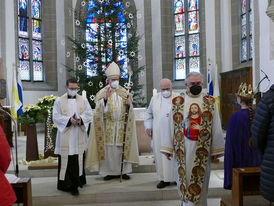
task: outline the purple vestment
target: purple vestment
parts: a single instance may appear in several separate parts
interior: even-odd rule
[[[248,109],[241,109],[233,114],[230,118],[228,125],[226,136],[225,150],[224,165],[224,189],[231,189],[232,185],[232,168],[256,167],[260,166],[261,162],[261,156],[258,151],[254,148],[250,148],[248,143],[251,136],[251,132],[249,120]]]

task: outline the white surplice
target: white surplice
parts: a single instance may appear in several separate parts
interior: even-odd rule
[[[99,174],[104,175],[120,175],[121,169],[122,150],[122,146],[120,145],[116,145],[116,135],[114,138],[114,144],[112,145],[105,144],[105,153],[106,157],[104,161],[100,161],[99,170]],[[111,95],[113,95],[113,106],[116,108],[116,112],[115,110],[113,111],[114,115],[115,129],[115,134],[117,134],[118,123],[121,112],[121,106],[123,99],[115,92]],[[132,172],[132,164],[127,162],[124,162],[123,169],[123,174],[127,174]],[[108,107],[107,103],[106,106],[103,98],[101,101],[101,105],[103,109],[104,114],[108,111]]]
[[[168,160],[160,151],[162,146],[162,142],[164,142],[163,138],[168,138],[169,133],[168,129],[169,119],[169,113],[171,109],[171,103],[172,97],[166,98],[162,97],[161,92],[153,96],[150,102],[150,104],[147,110],[146,116],[146,120],[144,122],[145,129],[152,129],[153,150],[155,161],[158,180],[166,182],[171,182],[175,181],[174,174],[174,159]],[[171,96],[178,96],[175,93]]]
[[[206,168],[205,177],[200,197],[200,200],[197,205],[192,202],[182,202],[182,206],[207,206],[207,197],[211,166],[210,168],[211,156],[216,155],[224,153],[224,138],[221,126],[220,118],[218,113],[218,109],[215,102],[215,110],[213,116],[211,134],[211,153],[209,156]],[[184,136],[185,140],[185,151],[186,157],[185,155],[186,167],[186,182],[188,188],[189,184],[192,172],[193,162],[196,154],[196,148],[198,141],[193,141]],[[174,132],[174,125],[173,121],[172,110],[170,110],[169,117],[169,130],[168,128],[169,133],[168,137],[172,138],[164,138],[163,146],[161,152],[169,153],[173,154],[174,150],[173,144]],[[186,94],[185,96],[184,111],[184,119],[186,119],[188,115],[189,110],[189,106],[193,103],[198,103],[201,109],[202,108],[203,96],[202,94],[197,97],[192,97]],[[176,175],[176,180],[179,194],[180,192],[180,185],[178,171]]]
[[[84,124],[81,126],[70,126],[69,140],[68,149],[68,155],[70,155],[79,154],[78,147],[78,140],[79,138],[83,138],[84,142],[84,150],[88,149],[87,148],[87,132],[89,124],[92,120],[93,116],[92,110],[86,98],[84,101],[84,109],[82,113],[83,114],[77,114],[77,108],[76,99],[68,99],[68,115],[63,115],[61,111],[60,103],[59,99],[57,99],[54,104],[53,111],[53,121],[57,128],[58,129],[56,139],[55,154],[57,154],[61,155],[61,133],[63,133],[67,128],[68,130],[67,125],[69,121],[71,116],[75,114],[82,119],[82,120]],[[81,127],[86,131],[84,137],[78,137],[78,131]]]

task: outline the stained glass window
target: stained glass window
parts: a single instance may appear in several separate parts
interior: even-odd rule
[[[43,61],[42,54],[42,34],[41,30],[42,26],[41,5],[41,0],[18,0],[18,44],[18,48],[19,70],[22,80],[33,81],[43,81],[44,79]]]
[[[86,46],[88,49],[89,58],[87,60],[88,65],[87,70],[87,76],[96,76],[98,67],[99,55],[102,62],[102,68],[99,69],[104,70],[111,61],[115,61],[119,63],[121,71],[121,78],[127,78],[128,55],[136,55],[134,54],[127,54],[127,23],[124,17],[122,12],[124,9],[123,5],[120,0],[112,5],[118,9],[106,9],[111,4],[107,1],[103,1],[100,5],[95,3],[93,0],[89,0],[88,12],[90,12],[86,21]],[[117,12],[117,20],[112,20],[111,18],[107,18],[114,12]],[[98,16],[98,14],[104,14],[106,18],[98,20],[95,16]],[[105,8],[106,12],[103,12]]]
[[[199,7],[199,0],[174,0],[174,16],[175,26],[174,30],[175,40],[175,73],[174,71],[175,76],[175,80],[181,80],[185,79],[187,73],[194,71],[200,72],[200,38]]]
[[[242,0],[240,1],[241,11],[240,15],[241,33],[241,37],[240,58],[241,62],[244,62],[249,60],[252,59],[253,54],[252,41],[252,28],[253,24],[252,13],[252,0]]]

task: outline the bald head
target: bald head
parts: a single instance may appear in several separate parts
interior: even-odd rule
[[[162,79],[160,81],[160,89],[163,90],[167,90],[172,89],[172,84],[170,80],[166,78]]]
[[[160,81],[160,88],[164,98],[165,96],[166,98],[171,96],[172,90],[172,84],[170,80],[166,78],[162,79]]]

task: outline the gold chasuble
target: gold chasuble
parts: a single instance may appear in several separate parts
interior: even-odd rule
[[[106,86],[97,93],[95,101],[96,105],[95,109],[94,120],[90,131],[89,138],[88,148],[86,157],[85,166],[88,170],[99,171],[99,162],[106,160],[105,147],[107,145],[111,145],[122,146],[123,142],[125,119],[125,113],[126,109],[125,105],[125,101],[127,97],[127,92],[124,88],[120,86],[115,90],[111,90],[111,94],[107,101],[107,111],[103,112],[102,102],[104,97],[105,97],[108,86]],[[131,163],[139,163],[138,152],[136,132],[136,128],[132,103],[130,106],[126,131],[124,153],[124,161]],[[114,97],[114,93],[123,100],[121,102],[118,109]],[[120,115],[118,119],[118,122],[114,120],[114,112],[120,109]]]
[[[184,132],[187,133],[186,124],[187,120],[184,120],[184,110],[185,96],[183,95],[173,98],[172,103],[172,111],[174,127],[174,147],[175,157],[177,161],[178,165],[179,183],[180,192],[181,199],[185,202],[191,201],[195,203],[195,204],[199,202],[201,192],[205,177],[207,164],[208,159],[211,152],[210,150],[211,146],[211,136],[212,122],[214,111],[214,106],[215,100],[213,96],[207,95],[203,95],[202,102],[200,125],[197,131],[198,137],[195,155],[193,165],[191,171],[191,178],[187,187],[186,174],[185,143]],[[196,124],[191,118],[189,125]]]

